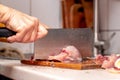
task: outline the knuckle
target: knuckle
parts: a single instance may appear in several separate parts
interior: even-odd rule
[[[31,41],[29,42],[33,42],[37,39],[33,38],[29,40]]]
[[[39,24],[39,22],[38,18],[34,17],[33,19],[33,23],[37,25]]]

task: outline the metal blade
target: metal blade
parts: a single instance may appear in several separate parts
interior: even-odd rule
[[[83,57],[89,57],[93,56],[93,33],[91,29],[89,28],[76,28],[74,29],[48,29],[48,35],[43,38],[36,41],[34,47],[35,47],[34,51],[35,49],[34,54],[34,59],[47,59],[49,55],[54,54],[59,54],[59,53],[63,47],[70,45],[73,45],[74,46],[79,50]]]

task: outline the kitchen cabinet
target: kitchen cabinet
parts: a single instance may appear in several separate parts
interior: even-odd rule
[[[63,20],[62,19],[63,23],[63,28],[93,28],[93,0],[87,0],[89,1],[83,0],[69,0],[71,1],[67,0],[61,0],[62,8],[62,14],[63,18],[62,16]]]

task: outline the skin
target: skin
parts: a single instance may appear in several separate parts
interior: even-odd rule
[[[24,43],[33,42],[40,38],[44,37],[48,32],[46,29],[48,27],[45,25],[40,23],[38,19],[36,17],[30,16],[26,14],[16,10],[0,4],[0,23],[1,23],[5,24],[6,28],[7,28],[16,32],[17,32],[16,35],[11,36],[6,39],[10,42],[20,42]]]

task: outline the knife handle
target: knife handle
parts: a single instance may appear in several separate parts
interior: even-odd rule
[[[8,37],[16,34],[17,33],[7,28],[3,27],[1,27],[0,30],[0,37],[4,37],[7,38]]]

